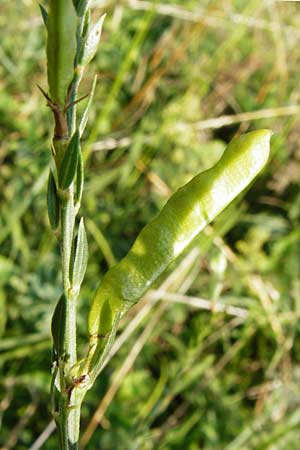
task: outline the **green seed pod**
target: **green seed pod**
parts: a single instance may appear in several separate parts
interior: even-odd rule
[[[52,101],[64,106],[69,86],[73,78],[74,72],[74,63],[77,46],[76,39],[77,17],[75,8],[72,0],[50,0],[47,21],[47,28],[48,32],[47,47],[48,77],[49,90]]]
[[[266,164],[269,155],[271,131],[267,130],[248,133],[238,138],[233,139],[216,165],[210,169],[199,174],[188,183],[177,191],[169,200],[158,216],[141,231],[128,254],[116,265],[106,273],[97,291],[92,304],[89,316],[89,332],[92,336],[105,334],[110,331],[114,317],[119,313],[124,314],[144,293],[150,286],[182,252],[201,231],[208,224],[241,192],[245,189]],[[110,314],[106,313],[109,306],[111,310]],[[109,321],[103,316],[112,317]]]

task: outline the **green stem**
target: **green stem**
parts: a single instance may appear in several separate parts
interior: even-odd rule
[[[69,368],[76,363],[77,358],[76,353],[76,299],[73,294],[71,289],[70,274],[70,265],[73,241],[75,217],[73,194],[73,189],[70,188],[68,199],[63,200],[61,211],[61,245],[62,263],[63,283],[63,287],[66,299],[66,323],[64,341],[64,346],[67,356],[67,368]]]
[[[81,391],[81,398],[78,397],[76,386],[70,391],[66,393],[66,388],[70,382],[66,377],[72,366],[76,365],[77,359],[76,332],[76,301],[77,299],[72,290],[72,285],[70,277],[70,267],[72,252],[72,247],[74,243],[74,232],[75,220],[78,208],[74,207],[74,188],[72,184],[68,191],[67,199],[62,200],[61,209],[61,246],[63,286],[66,302],[65,330],[64,339],[64,347],[66,354],[66,359],[63,365],[62,376],[64,378],[60,388],[58,404],[58,412],[57,425],[61,450],[77,450],[78,448],[80,425],[80,413],[83,397]],[[75,70],[75,73],[72,85],[72,93],[69,100],[71,105],[67,113],[68,119],[69,135],[72,136],[76,128],[76,104],[74,103],[77,97],[78,89],[82,74]]]
[[[76,395],[72,396],[76,402],[72,405],[69,404],[70,401],[68,397],[64,396],[61,396],[60,403],[60,414],[58,419],[57,424],[59,435],[60,446],[61,450],[77,450],[79,441],[80,417],[82,398],[76,399]]]
[[[81,402],[73,398],[75,389],[68,391],[70,381],[67,377],[71,367],[77,362],[76,339],[76,298],[72,291],[72,286],[70,278],[70,266],[74,234],[75,214],[73,195],[73,188],[72,185],[68,192],[67,198],[62,200],[61,209],[61,247],[63,286],[66,302],[64,345],[65,356],[64,360],[58,363],[62,364],[60,390],[58,393],[58,410],[57,425],[59,433],[61,450],[77,450],[78,446],[80,419],[80,410]]]

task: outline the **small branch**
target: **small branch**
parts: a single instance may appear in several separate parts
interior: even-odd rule
[[[180,123],[176,125],[182,129],[186,129],[188,127],[192,127],[199,131],[209,129],[215,129],[230,125],[237,123],[246,122],[256,120],[279,117],[295,115],[299,114],[300,110],[300,105],[292,105],[290,106],[280,107],[247,112],[230,115],[226,115],[197,122],[198,123]]]
[[[158,14],[178,19],[181,21],[185,21],[195,23],[199,22],[212,27],[217,27],[234,24],[256,29],[276,32],[280,30],[280,26],[276,21],[272,21],[260,18],[227,11],[220,9],[212,12],[207,8],[198,8],[188,9],[180,6],[143,0],[126,0],[129,7],[135,10],[147,11],[153,9]],[[287,25],[284,29],[285,34],[294,38],[299,35],[299,30],[295,27]],[[299,1],[297,0],[274,0],[277,1]],[[101,7],[103,8],[103,3],[101,0]]]
[[[199,309],[202,309],[214,312],[224,312],[230,315],[242,318],[248,318],[248,312],[246,309],[229,305],[224,304],[219,302],[213,302],[209,300],[197,297],[173,293],[164,291],[161,288],[156,290],[151,290],[149,293],[150,298],[155,298],[159,297],[168,302],[172,302],[185,304]]]

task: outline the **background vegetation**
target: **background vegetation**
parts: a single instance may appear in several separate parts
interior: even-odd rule
[[[116,450],[158,449],[171,450],[295,450],[300,449],[300,271],[299,184],[300,164],[299,131],[300,59],[300,3],[254,0],[103,1],[94,1],[93,14],[107,13],[101,47],[82,86],[82,95],[89,92],[95,71],[99,76],[96,99],[87,131],[85,148],[87,180],[82,211],[87,220],[90,258],[79,307],[79,341],[82,347],[86,341],[88,306],[95,288],[106,269],[125,254],[141,227],[157,213],[173,190],[216,161],[233,134],[268,126],[274,131],[270,164],[251,189],[226,210],[158,284],[124,319],[110,364],[87,397],[83,410],[82,427],[82,448]],[[1,449],[57,449],[49,411],[49,390],[51,363],[50,318],[60,293],[59,255],[56,243],[49,229],[45,200],[52,118],[36,85],[46,86],[45,38],[37,3],[33,0],[1,0],[0,10],[0,279]]]

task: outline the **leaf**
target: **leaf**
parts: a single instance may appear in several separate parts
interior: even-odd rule
[[[61,189],[66,190],[70,186],[74,179],[76,174],[79,155],[80,151],[81,151],[80,146],[80,137],[79,132],[77,129],[70,141],[68,146],[63,157],[59,170],[59,185]]]
[[[43,6],[42,4],[39,4],[40,11],[43,19],[44,25],[45,25],[47,29],[48,27],[48,14],[46,10]]]
[[[88,101],[85,109],[80,122],[79,129],[80,135],[81,137],[85,129],[88,119],[89,111],[94,97],[96,85],[97,83],[97,76],[96,74],[93,80],[91,91],[89,95]]]
[[[106,14],[103,14],[88,34],[82,45],[82,46],[79,58],[79,65],[85,66],[91,61],[95,54],[97,50],[100,41],[102,30],[103,24]]]
[[[88,33],[91,20],[91,10],[89,9],[88,8],[82,17],[83,23],[83,24],[81,36],[82,40],[81,42],[86,39]]]
[[[48,80],[50,95],[53,102],[64,106],[69,86],[73,78],[74,72],[74,62],[77,50],[76,32],[77,26],[77,15],[72,0],[50,0],[47,22],[48,37],[47,38],[47,52],[48,74]]]
[[[249,133],[231,141],[220,160],[214,167],[199,174],[188,183],[177,191],[168,201],[158,216],[142,230],[127,255],[106,273],[99,286],[91,306],[89,317],[89,331],[90,335],[101,334],[102,311],[108,300],[112,313],[111,325],[117,313],[124,314],[132,305],[138,301],[145,292],[166,269],[187,247],[200,232],[236,197],[246,188],[263,168],[267,162],[269,156],[271,132],[267,129]]]
[[[81,218],[78,230],[78,234],[77,239],[75,256],[73,265],[72,278],[72,286],[75,291],[79,290],[84,277],[87,265],[88,255],[88,244],[84,224],[83,218]]]
[[[52,171],[50,170],[49,174],[47,192],[47,199],[48,215],[50,223],[52,229],[55,230],[58,228],[59,224],[59,199],[57,194],[57,190],[55,180]]]
[[[64,353],[64,341],[66,325],[66,298],[64,293],[60,298],[56,305],[52,319],[51,326],[51,330],[53,339],[54,347],[58,357],[62,356]]]
[[[76,9],[77,14],[79,17],[83,17],[89,6],[90,6],[91,0],[74,0],[74,5]]]
[[[84,168],[82,152],[80,150],[79,154],[77,166],[76,183],[75,202],[76,205],[80,205],[82,195],[83,191],[84,179]]]

